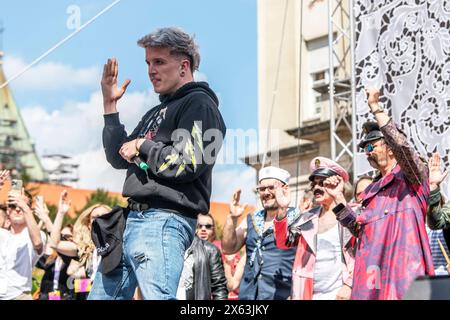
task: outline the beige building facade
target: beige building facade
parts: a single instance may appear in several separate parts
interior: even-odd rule
[[[247,155],[245,162],[258,170],[263,165],[276,165],[289,171],[292,177],[290,182],[293,192],[293,200],[300,199],[305,189],[309,186],[309,163],[316,156],[331,157],[329,84],[330,80],[329,17],[328,0],[259,0],[257,4],[258,8],[258,119],[259,133],[259,155]],[[345,61],[344,66],[339,64],[338,59],[333,59],[334,69],[337,76],[342,67],[347,68],[350,61]],[[343,157],[341,164],[348,166],[351,161],[349,157]],[[342,131],[343,136],[351,139],[350,135]],[[342,43],[342,50],[345,50],[346,43]],[[267,151],[268,157],[263,156]]]

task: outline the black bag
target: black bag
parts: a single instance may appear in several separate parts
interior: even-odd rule
[[[122,258],[123,244],[123,236],[126,224],[126,220],[128,215],[129,209],[118,206],[115,206],[112,211],[104,215],[98,217],[93,221],[91,235],[97,251],[97,254],[102,257],[100,267],[103,274],[107,274],[114,270],[120,263]]]

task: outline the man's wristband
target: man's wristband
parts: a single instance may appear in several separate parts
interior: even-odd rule
[[[332,211],[336,214],[337,214],[342,211],[345,207],[346,206],[342,203],[339,203],[337,206],[332,209]]]

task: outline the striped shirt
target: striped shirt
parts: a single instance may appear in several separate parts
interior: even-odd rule
[[[438,243],[438,239],[440,240],[446,251],[449,256],[449,250],[446,244],[442,230],[432,230],[427,227],[427,231],[429,239],[431,251],[433,259],[433,263],[435,270],[436,275],[439,276],[444,275],[448,275],[446,268],[447,263]]]

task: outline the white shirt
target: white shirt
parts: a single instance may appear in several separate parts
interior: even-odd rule
[[[26,292],[31,292],[32,288],[32,269],[40,257],[34,249],[29,234],[28,229],[24,228],[22,232],[18,234],[13,234],[9,231],[4,229],[0,229],[0,300],[10,300],[15,298]],[[41,237],[45,248],[46,239],[45,235],[41,230]]]
[[[184,258],[184,263],[183,268],[178,287],[176,296],[177,300],[187,300],[186,293],[186,291],[192,289],[193,285],[194,277],[193,271],[194,265],[194,259],[193,254],[191,250],[187,250],[185,253]]]
[[[315,268],[314,269],[313,300],[335,300],[337,292],[339,291],[343,284],[342,275],[342,251],[340,241],[338,223],[334,227],[321,234],[317,234],[317,247]]]

